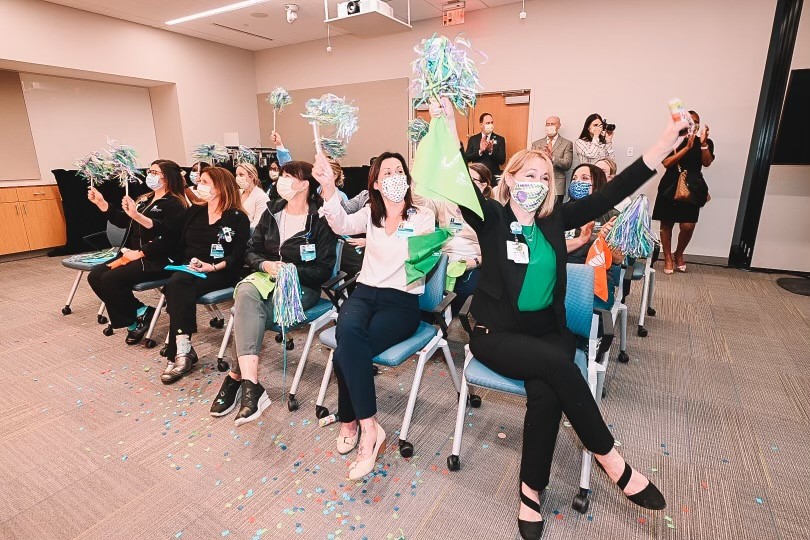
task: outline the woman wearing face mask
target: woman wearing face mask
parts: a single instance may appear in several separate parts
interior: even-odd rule
[[[504,376],[525,381],[527,396],[522,462],[518,527],[523,539],[541,538],[543,525],[538,494],[548,485],[552,458],[562,413],[566,414],[580,440],[631,501],[648,509],[665,508],[665,498],[648,479],[628,465],[614,447],[614,440],[582,375],[574,362],[575,339],[566,326],[565,302],[566,272],[565,230],[583,225],[597,218],[650,179],[677,139],[679,130],[685,123],[674,124],[670,121],[659,142],[597,193],[560,205],[554,205],[555,188],[552,163],[543,151],[521,150],[507,162],[501,184],[510,199],[505,207],[478,195],[484,219],[468,208],[461,207],[465,219],[477,232],[485,262],[470,309],[476,320],[470,349],[481,362]],[[455,126],[453,107],[445,97],[442,104],[450,126]]]
[[[335,247],[337,239],[325,219],[319,216],[318,211],[323,202],[317,191],[318,185],[312,176],[312,165],[306,162],[292,161],[284,165],[277,186],[282,200],[268,203],[247,247],[246,263],[253,272],[264,272],[275,279],[282,264],[291,263],[296,266],[302,290],[301,300],[303,309],[309,309],[319,301],[321,285],[330,279],[336,258]],[[241,393],[241,403],[235,419],[236,426],[257,419],[271,403],[264,388],[258,381],[258,357],[266,327],[273,323],[273,292],[262,292],[252,281],[238,284],[235,296],[234,336],[238,360],[231,372],[226,376],[219,393],[211,408],[212,416],[224,416],[236,407]]]
[[[163,384],[170,384],[178,380],[191,370],[198,358],[191,344],[191,335],[197,331],[196,320],[196,299],[205,293],[234,286],[238,280],[243,266],[245,251],[250,231],[249,221],[241,205],[239,190],[234,177],[228,170],[218,167],[209,167],[201,173],[197,187],[197,195],[205,202],[192,205],[183,213],[181,222],[160,240],[160,249],[171,256],[176,264],[185,264],[190,271],[205,274],[205,278],[183,271],[174,272],[164,290],[170,322],[170,332],[166,368],[160,377]]]
[[[327,159],[321,154],[317,155],[313,176],[321,184],[324,201],[323,212],[334,232],[339,235],[366,233],[365,255],[355,291],[343,305],[337,324],[337,346],[333,357],[335,374],[338,381],[340,431],[337,441],[338,452],[345,455],[358,447],[357,458],[350,467],[349,478],[355,481],[374,470],[376,458],[385,446],[385,432],[376,420],[376,402],[372,358],[389,347],[411,336],[418,326],[420,318],[418,296],[424,291],[424,278],[407,285],[405,261],[408,257],[408,237],[435,231],[435,216],[431,210],[414,206],[410,189],[411,180],[405,159],[398,153],[385,152],[376,158],[370,169],[368,187],[370,204],[354,214],[347,215],[335,186],[335,175]]]
[[[167,258],[154,248],[153,242],[173,226],[187,205],[184,195],[184,182],[180,168],[175,162],[167,160],[156,160],[149,167],[145,184],[152,190],[135,201],[128,197],[122,199],[122,209],[112,208],[97,189],[90,187],[88,197],[106,216],[111,223],[127,230],[120,254],[114,261],[97,266],[88,274],[88,282],[99,298],[105,302],[111,326],[115,328],[127,327],[126,344],[133,345],[141,341],[156,309],[144,305],[133,295],[132,286],[141,282],[163,279],[169,274],[163,269],[169,263]],[[109,265],[120,258],[129,261],[123,265],[115,264],[113,269]]]
[[[249,218],[251,228],[256,227],[264,212],[270,199],[268,195],[261,189],[258,172],[255,166],[249,163],[241,163],[236,168],[236,181],[241,193],[241,199],[242,205]]]
[[[281,167],[292,160],[291,154],[288,149],[284,147],[280,134],[274,130],[271,135],[272,142],[276,148],[276,161],[272,161],[269,166],[268,171],[271,184],[266,191],[267,194],[271,200],[275,201],[281,199],[275,187],[277,181],[280,176],[280,171]]]
[[[612,142],[614,133],[606,131],[602,117],[598,113],[593,113],[587,117],[580,136],[574,143],[574,150],[578,157],[580,163],[594,163],[603,158],[615,158]]]

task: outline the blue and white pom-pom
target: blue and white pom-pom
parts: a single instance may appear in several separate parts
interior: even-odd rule
[[[110,161],[105,153],[98,151],[94,151],[83,158],[76,161],[75,164],[78,170],[78,174],[88,180],[90,185],[94,187],[108,180],[114,173],[114,164]]]
[[[408,132],[409,139],[413,142],[417,144],[427,135],[429,128],[429,123],[421,118],[416,118],[409,123]]]
[[[306,105],[307,112],[301,115],[313,124],[317,152],[322,150],[329,156],[336,159],[344,156],[346,152],[346,147],[349,141],[358,128],[358,108],[351,103],[347,103],[345,99],[329,93],[320,97],[307,100]],[[321,137],[318,130],[319,126],[332,128],[334,132],[334,137]]]
[[[127,188],[128,183],[138,179],[137,151],[133,148],[125,145],[118,145],[114,140],[108,140],[108,151],[109,159],[113,167],[113,177],[117,179],[122,187]]]
[[[220,144],[216,143],[204,143],[197,146],[194,150],[191,155],[195,160],[207,162],[213,164],[224,162],[229,160],[230,157],[226,148]]]
[[[235,162],[237,165],[241,163],[249,163],[255,165],[258,163],[258,158],[255,151],[248,147],[239,144],[235,152]]]
[[[277,87],[267,95],[266,102],[272,105],[274,109],[278,110],[280,112],[286,106],[292,103],[292,99],[287,90],[281,87]]]
[[[286,330],[307,319],[301,301],[301,288],[296,267],[289,262],[281,266],[276,277],[276,283],[273,295],[273,313],[274,321],[282,330],[282,343],[286,346]],[[286,395],[287,348],[283,345],[283,387]]]
[[[657,240],[651,228],[651,219],[649,211],[649,201],[645,195],[639,194],[617,217],[613,227],[606,237],[606,241],[611,248],[617,249],[627,256],[641,258],[649,257],[652,253]]]

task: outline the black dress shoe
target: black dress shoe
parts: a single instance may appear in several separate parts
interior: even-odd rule
[[[146,333],[156,310],[151,306],[146,309],[143,315],[137,317],[136,321],[137,325],[135,330],[129,330],[125,341],[127,345],[134,345],[138,343],[142,340]]]
[[[652,482],[648,480],[648,484],[644,489],[637,493],[632,495],[624,495],[633,503],[646,509],[653,510],[663,510],[666,506],[666,502],[664,496]],[[626,488],[631,478],[633,469],[626,461],[624,470],[621,476],[615,484],[622,490]],[[597,464],[604,470],[604,468],[597,460]]]
[[[240,409],[234,421],[236,426],[252,421],[259,417],[263,411],[272,403],[264,388],[260,383],[254,383],[244,378],[241,382],[241,389],[242,393]]]
[[[192,347],[187,355],[182,355],[174,357],[174,367],[169,369],[167,364],[167,368],[161,375],[161,381],[165,384],[171,384],[182,378],[186,374],[191,371],[192,367],[198,360],[197,354]]]
[[[531,521],[518,519],[518,527],[521,538],[525,540],[539,540],[542,536],[545,521],[541,519],[540,521]],[[520,490],[520,498],[522,503],[532,510],[540,514],[540,508],[539,504],[524,494],[521,485]]]
[[[241,381],[237,381],[226,374],[219,392],[213,402],[210,411],[211,415],[215,417],[220,417],[226,415],[234,409],[241,396]]]

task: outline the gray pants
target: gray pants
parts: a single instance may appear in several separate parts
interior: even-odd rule
[[[235,298],[234,335],[237,356],[258,355],[266,328],[272,325],[273,319],[273,312],[272,295],[264,301],[255,286],[250,283],[241,283],[237,289]],[[318,291],[302,286],[302,305],[305,310],[311,308],[318,302],[320,295]],[[240,373],[237,362],[233,362],[233,372]]]

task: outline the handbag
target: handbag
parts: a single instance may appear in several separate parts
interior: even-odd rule
[[[697,173],[693,176],[691,187],[690,184],[687,170],[684,170],[678,165],[679,174],[674,196],[674,200],[694,204],[701,208],[711,200],[711,196],[708,191],[708,187],[701,173]]]
[[[676,201],[692,202],[692,195],[687,182],[687,171],[681,168],[680,164],[678,164],[678,168],[679,174],[676,186],[674,197]]]

